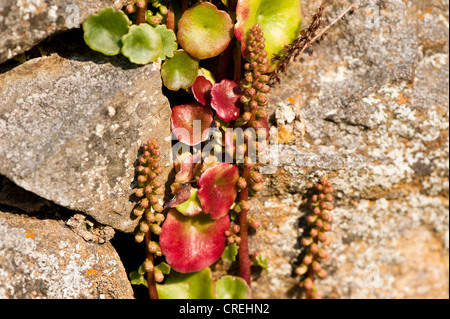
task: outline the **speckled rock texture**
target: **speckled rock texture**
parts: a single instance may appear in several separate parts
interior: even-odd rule
[[[252,201],[255,215],[262,221],[263,229],[252,237],[251,246],[269,259],[270,274],[261,273],[253,285],[255,298],[296,298],[302,296],[294,272],[301,249],[298,239],[302,232],[301,219],[307,211],[305,194],[322,174],[329,174],[336,191],[333,230],[329,234],[333,241],[328,249],[330,260],[322,264],[329,274],[327,279],[317,281],[318,293],[325,298],[448,298],[449,244],[449,162],[449,55],[449,28],[448,1],[361,1],[354,13],[333,27],[311,56],[304,54],[302,59],[292,65],[270,93],[272,132],[276,134],[279,164],[276,173],[266,176],[266,190]],[[353,1],[334,1],[335,5],[328,7],[326,25]],[[304,1],[305,25],[321,1]]]
[[[133,298],[133,291],[130,284],[118,254],[110,243],[100,245],[87,242],[66,227],[62,221],[47,219],[41,220],[2,210],[0,214],[0,299],[9,298],[19,299],[26,298],[68,299],[79,298],[99,299]]]
[[[120,0],[83,1],[75,0],[67,1],[63,0],[0,0],[0,63],[12,58],[24,52],[53,34],[77,27],[90,15],[95,13],[105,7],[121,8],[126,1]]]
[[[36,58],[0,74],[0,174],[4,175],[19,186],[59,205],[88,214],[101,223],[126,232],[132,232],[139,221],[131,214],[137,199],[132,195],[135,182],[135,164],[142,145],[150,138],[158,138],[161,145],[161,161],[167,163],[161,176],[163,182],[172,168],[169,156],[170,146],[170,108],[167,99],[162,95],[159,64],[151,64],[141,67],[133,66],[123,58],[111,58],[88,52],[63,57],[55,53],[50,56]]]
[[[329,275],[325,280],[316,280],[317,292],[325,298],[449,298],[449,101],[449,1],[361,0],[354,12],[331,28],[311,56],[304,54],[271,90],[269,109],[272,138],[275,142],[267,158],[278,165],[265,171],[265,190],[251,200],[253,207],[250,213],[261,221],[262,228],[250,237],[250,250],[260,252],[269,262],[269,274],[254,267],[252,287],[254,298],[303,298],[298,276],[294,274],[302,248],[299,239],[303,233],[305,216],[309,210],[306,195],[321,175],[327,174],[336,189],[333,229],[328,233],[333,242],[327,249],[331,259],[321,264]],[[52,274],[47,255],[59,263],[70,264],[66,256],[80,254],[84,246],[99,250],[112,235],[111,228],[131,232],[138,221],[130,219],[133,204],[134,166],[141,144],[153,136],[164,142],[162,164],[168,157],[170,108],[161,93],[161,83],[156,63],[136,69],[120,59],[86,54],[73,49],[71,53],[37,58],[5,71],[0,68],[0,173],[8,178],[0,181],[0,202],[30,212],[45,210],[54,203],[85,214],[71,214],[65,227],[60,220],[30,218],[0,212],[0,256],[15,253],[15,245],[22,249],[16,260],[26,260]],[[85,298],[103,295],[89,285],[93,294],[83,294],[86,281],[109,272],[96,267],[97,258],[78,269],[76,281],[70,272],[60,273],[65,288],[54,292],[44,280],[45,296],[30,278],[30,290],[21,288],[34,273],[26,270],[12,280],[15,259],[8,258],[5,266],[0,261],[0,297],[53,297],[50,292],[71,298],[81,295]],[[52,250],[36,255],[34,248],[52,224],[58,227],[58,233],[76,236],[64,257]],[[326,26],[354,1],[334,1],[326,8]],[[304,23],[306,27],[321,1],[303,2]],[[95,224],[83,215],[89,215],[102,225],[95,234],[85,232],[85,228]],[[224,273],[227,263],[219,263],[213,266],[215,278]],[[129,296],[128,287],[120,286],[122,290],[111,297]],[[172,165],[168,162],[161,181],[166,181]],[[17,190],[13,183],[39,196]],[[30,200],[20,205],[21,196],[26,196]]]

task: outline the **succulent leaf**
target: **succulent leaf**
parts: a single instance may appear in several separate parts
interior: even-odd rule
[[[172,110],[171,120],[172,118],[172,132],[179,141],[188,145],[196,145],[208,139],[213,116],[211,109],[204,107],[199,102],[193,102],[193,103],[175,106]]]
[[[154,29],[158,32],[161,37],[162,41],[162,51],[160,57],[163,61],[166,57],[171,58],[174,56],[174,51],[176,51],[178,47],[178,45],[176,41],[176,36],[174,32],[166,27],[166,25],[162,24],[157,26]]]
[[[198,196],[202,205],[204,212],[209,215],[215,220],[223,218],[228,212],[231,206],[232,206],[237,195],[236,183],[239,177],[239,172],[237,166],[226,163],[222,163],[209,168],[203,172],[198,182],[199,187]]]
[[[177,91],[180,89],[188,89],[195,81],[197,77],[198,73],[198,60],[193,58],[183,50],[178,50],[173,53],[173,57],[166,59],[161,68],[161,75],[165,86],[169,89],[173,91]]]
[[[237,18],[237,22],[235,28],[235,34],[237,38],[241,43],[245,44],[250,28],[257,23],[260,25],[264,32],[265,44],[265,49],[268,55],[267,56],[272,65],[270,71],[274,70],[276,66],[271,60],[274,54],[280,54],[285,45],[290,44],[299,35],[301,24],[301,0],[280,0],[276,1],[270,0],[239,0],[236,8]],[[242,45],[242,53],[246,59],[249,53],[246,49],[246,45]]]
[[[229,122],[235,120],[239,117],[241,103],[240,100],[242,93],[238,85],[233,81],[225,79],[220,82],[214,85],[211,90],[211,107],[215,110],[218,117],[224,121]]]
[[[111,8],[104,8],[96,14],[89,16],[83,24],[84,35],[84,39],[88,46],[93,50],[101,52],[106,55],[116,55],[120,52],[122,44],[121,42],[122,36],[128,33],[130,21],[122,11],[117,11]]]
[[[131,26],[129,32],[122,37],[123,46],[121,50],[123,55],[129,58],[132,63],[141,64],[146,64],[150,62],[155,61],[159,58],[162,53],[163,47],[162,39],[158,31],[146,23],[141,23],[143,24]]]
[[[201,204],[198,198],[198,189],[194,188],[190,188],[190,198],[186,201],[176,206],[176,209],[181,213],[186,216],[194,216],[199,214],[203,211],[202,210]]]
[[[175,209],[171,209],[168,213],[165,221],[162,226],[162,232],[159,238],[159,242],[162,254],[166,257],[166,261],[175,271],[183,273],[189,273],[199,271],[209,266],[218,260],[221,256],[225,248],[226,242],[225,232],[230,226],[230,220],[228,214],[217,220],[212,219],[207,215],[202,213],[192,217],[184,216]]]
[[[192,86],[192,92],[196,100],[201,104],[205,106],[210,105],[211,101],[211,89],[213,85],[206,77],[202,76],[198,76],[196,80]]]
[[[216,281],[216,293],[217,299],[251,299],[251,291],[249,287],[246,282],[242,278],[234,276],[227,275],[222,277]]]
[[[214,299],[214,286],[211,275],[211,271],[209,267],[197,272],[186,274],[180,273],[173,271],[167,279],[164,284],[157,284],[157,289],[159,298],[164,299]]]
[[[198,59],[205,59],[214,57],[218,55],[226,49],[233,36],[233,23],[231,17],[224,11],[218,10],[216,6],[208,2],[203,2],[185,11],[178,23],[178,31],[177,35],[178,41],[182,48],[192,56]]]

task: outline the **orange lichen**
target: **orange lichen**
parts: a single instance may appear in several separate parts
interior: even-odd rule
[[[92,268],[90,269],[89,269],[86,275],[86,277],[93,275],[97,275],[97,270],[96,270]]]
[[[277,142],[279,144],[287,144],[291,142],[293,140],[294,136],[292,129],[283,125],[278,131]]]
[[[32,240],[35,236],[35,234],[30,232],[31,231],[26,230],[26,238],[31,238]]]

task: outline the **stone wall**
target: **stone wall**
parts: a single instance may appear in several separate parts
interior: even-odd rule
[[[307,211],[305,194],[323,173],[329,175],[336,191],[330,260],[323,264],[330,276],[317,282],[318,292],[326,298],[448,298],[449,227],[448,222],[449,86],[448,1],[381,1],[361,1],[354,13],[331,28],[323,41],[314,47],[312,55],[305,54],[291,66],[270,94],[270,120],[278,151],[277,171],[266,175],[265,190],[252,200],[252,213],[261,220],[263,228],[251,237],[250,248],[261,252],[269,260],[269,274],[255,269],[253,287],[255,298],[299,298],[298,277],[292,276],[301,250],[302,219]],[[7,50],[17,53],[17,39],[2,44],[0,74],[0,298],[133,298],[127,276],[129,261],[109,241],[113,234],[130,237],[137,221],[130,216],[136,200],[131,193],[135,182],[134,166],[141,144],[151,137],[158,137],[163,147],[163,160],[169,156],[170,140],[169,103],[162,93],[158,63],[138,68],[117,57],[110,58],[90,51],[82,42],[82,33],[76,29],[51,38],[45,37],[67,29],[56,28],[23,47],[39,45],[12,60]],[[326,25],[349,5],[350,1],[334,1],[327,9]],[[304,1],[305,26],[321,1]],[[161,181],[169,179],[171,166],[167,164]],[[4,7],[0,7],[0,18],[8,19]]]

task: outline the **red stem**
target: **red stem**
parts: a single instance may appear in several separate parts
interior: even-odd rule
[[[138,25],[145,22],[146,18],[145,15],[146,9],[147,11],[148,0],[144,0],[145,5],[142,7],[137,6],[136,21],[136,25]]]
[[[229,10],[230,12],[234,12],[236,11],[237,3],[238,0],[230,0],[229,5]]]
[[[241,239],[238,252],[240,272],[240,277],[244,279],[247,283],[250,288],[251,286],[251,274],[250,270],[251,266],[251,262],[249,253],[248,236],[248,210],[242,210],[239,214],[239,222],[240,230],[239,235]],[[239,197],[240,201],[247,201],[249,192],[248,186],[241,191]],[[244,168],[243,176],[246,180],[248,185],[249,185],[250,168]]]
[[[188,0],[182,0],[181,3],[181,12],[184,13],[188,8]]]
[[[159,299],[159,298],[156,287],[156,283],[154,273],[154,271],[147,271],[147,280],[150,299]],[[153,264],[154,260],[153,255],[148,249],[148,243],[150,242],[151,238],[151,231],[149,230],[145,235],[146,259],[150,260]]]
[[[241,239],[239,246],[239,257],[240,277],[244,279],[247,283],[250,288],[251,286],[251,263],[249,251],[248,238],[248,210],[242,210],[239,214],[239,222],[240,230],[239,235]],[[243,201],[248,201],[249,195],[250,178],[251,166],[245,166],[242,177],[246,179],[247,185],[240,193],[239,198],[240,202]],[[256,109],[253,109],[251,118],[249,124],[255,120],[256,116]],[[248,148],[247,146],[246,156],[248,156]]]

